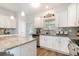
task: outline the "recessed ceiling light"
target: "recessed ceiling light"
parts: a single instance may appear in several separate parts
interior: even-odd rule
[[[48,9],[48,6],[44,7]]]
[[[25,14],[23,10],[21,13],[21,16],[25,16]]]
[[[40,3],[31,3],[31,6],[35,8],[40,7]]]
[[[10,19],[14,19],[14,16],[11,16]]]

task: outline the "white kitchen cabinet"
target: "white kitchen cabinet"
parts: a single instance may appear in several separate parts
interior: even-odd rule
[[[10,25],[11,23],[10,28],[16,28],[17,23],[16,25],[16,19],[14,19],[10,21]]]
[[[48,47],[48,43],[49,45],[48,41],[49,42],[46,36],[44,36],[40,35],[40,46],[44,47]]]
[[[68,12],[67,9],[64,9],[55,13],[55,20],[56,18],[55,25],[57,27],[67,27],[68,16]]]
[[[43,19],[39,17],[36,17],[34,20],[34,27],[37,28],[43,28]]]
[[[15,19],[10,19],[10,17],[9,16],[5,16],[5,21],[6,19],[5,25],[6,23],[6,28],[16,28],[16,19],[14,18]]]
[[[51,36],[42,36],[41,34],[40,39],[40,46],[52,49],[52,40]]]
[[[36,48],[37,50],[36,45],[36,41],[34,41],[23,45],[20,47],[21,51],[19,52],[21,52],[21,56],[36,56]]]
[[[6,22],[3,15],[0,14],[0,28],[4,28],[5,26],[5,22]]]
[[[67,16],[67,10],[65,9],[66,10],[62,10],[59,14],[59,27],[67,27],[67,19],[68,21]]]
[[[43,47],[48,48],[50,50],[54,50],[58,52],[68,54],[69,52],[68,48],[69,38],[65,37],[61,37],[51,36],[40,35],[40,46]]]
[[[79,4],[77,4],[77,23],[76,21],[78,27],[79,25]]]
[[[16,28],[16,19],[11,20],[10,17],[10,16],[0,14],[0,27],[3,28]]]
[[[11,55],[18,56],[36,56],[36,41],[32,41],[32,42],[26,44],[20,45],[22,46],[15,47],[11,49],[6,51],[7,52],[11,54]]]
[[[69,53],[68,46],[69,42],[69,38],[65,37],[60,37],[59,40],[59,44],[60,48],[59,48],[61,52]]]
[[[16,47],[14,48],[6,51],[6,52],[12,54],[10,55],[19,56],[21,55],[20,50],[21,52],[20,47]]]
[[[77,25],[77,18],[76,20],[77,13],[76,15],[77,11],[76,12],[77,8],[76,4],[72,4],[68,6],[68,27],[76,27]]]

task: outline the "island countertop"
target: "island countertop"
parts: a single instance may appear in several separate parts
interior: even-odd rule
[[[33,38],[29,38],[18,36],[8,36],[10,37],[6,36],[8,37],[0,37],[0,52],[1,52],[14,48],[19,46],[25,44],[29,43],[37,39]]]

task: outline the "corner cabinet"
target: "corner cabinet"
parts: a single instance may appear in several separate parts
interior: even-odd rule
[[[13,19],[13,20],[9,18],[11,17],[6,15],[0,14],[0,28],[16,28],[16,19]]]

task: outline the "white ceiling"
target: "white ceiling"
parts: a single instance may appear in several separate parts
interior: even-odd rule
[[[38,14],[38,13],[48,10],[44,7],[47,6],[49,6],[49,8],[57,9],[61,9],[68,6],[70,4],[66,3],[41,3],[41,6],[38,8],[34,8],[29,4],[31,3],[0,3],[0,8],[1,8],[15,12],[19,12],[23,11],[27,14]]]

